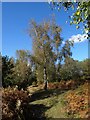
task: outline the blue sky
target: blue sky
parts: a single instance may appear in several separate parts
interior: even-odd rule
[[[2,53],[3,55],[7,55],[11,57],[11,56],[15,57],[15,54],[16,50],[23,49],[27,50],[31,50],[32,52],[32,41],[27,32],[27,30],[29,27],[29,20],[33,18],[36,22],[40,23],[41,22],[45,19],[49,19],[53,13],[55,16],[57,24],[61,26],[62,30],[61,36],[62,36],[64,40],[70,39],[74,34],[76,39],[78,34],[80,34],[82,38],[82,31],[80,30],[81,29],[77,30],[74,25],[70,26],[69,21],[66,25],[66,19],[67,21],[69,20],[68,18],[69,14],[71,16],[73,12],[72,10],[69,10],[67,14],[62,8],[60,12],[59,12],[56,10],[51,10],[49,4],[47,3],[38,3],[40,2],[34,3],[29,2],[29,3],[26,2],[22,3],[24,2],[18,3],[19,2],[15,3],[3,3],[2,6],[2,22],[3,20],[2,29]],[[84,42],[76,42],[74,46],[74,48],[72,48],[73,58],[76,59],[80,60],[80,61],[84,59],[88,58],[88,45],[87,41],[82,41]],[[83,27],[81,24],[81,28]]]

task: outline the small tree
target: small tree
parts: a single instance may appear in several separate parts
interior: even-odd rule
[[[81,79],[80,78],[82,74],[81,73],[82,69],[80,65],[79,66],[79,61],[74,60],[73,58],[67,57],[65,61],[65,64],[63,64],[60,72],[61,74],[61,78],[65,80],[72,80],[70,79],[75,80]]]
[[[80,65],[82,69],[83,73],[82,79],[85,80],[90,80],[90,59],[89,58],[87,59],[83,60],[85,61],[80,62]]]
[[[32,84],[33,80],[34,82],[36,79],[35,77],[35,80],[34,79],[35,76],[34,75],[32,70],[32,66],[30,58],[30,52],[26,50],[17,50],[16,53],[17,59],[16,60],[14,69],[14,73],[16,84],[18,84],[19,88],[22,89],[20,88],[25,88],[29,85]]]
[[[4,87],[8,87],[10,84],[10,86],[14,84],[13,78],[13,74],[14,70],[13,72],[14,65],[14,61],[13,58],[9,58],[8,56],[3,56],[2,59],[2,86]]]

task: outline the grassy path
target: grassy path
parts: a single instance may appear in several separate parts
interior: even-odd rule
[[[31,109],[30,109],[33,114],[34,112],[34,117],[39,118],[41,118],[41,120],[50,118],[52,119],[53,118],[69,118],[67,119],[72,118],[87,118],[88,116],[88,83],[84,83],[86,84],[83,84],[74,89],[66,90],[55,89],[51,89],[46,91],[42,90],[35,91],[32,95],[31,100],[29,104],[31,107]],[[68,101],[68,105],[67,103]]]
[[[64,91],[56,90],[51,90],[45,91],[41,90],[43,91],[39,91],[35,93],[32,97],[32,102],[30,102],[30,105],[32,105],[32,112],[34,112],[35,116],[38,118],[43,118],[41,117],[48,118],[67,118],[66,115],[65,108],[64,93],[65,95]]]

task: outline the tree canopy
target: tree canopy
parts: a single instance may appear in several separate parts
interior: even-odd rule
[[[42,23],[38,24],[34,21],[32,21],[30,22],[30,26],[29,33],[32,39],[33,45],[33,52],[32,57],[36,64],[37,68],[36,72],[37,76],[38,81],[39,80],[43,80],[46,75],[46,78],[44,79],[48,79],[50,81],[54,80],[56,76],[55,70],[56,71],[57,71],[56,64],[61,64],[61,60],[62,62],[66,57],[71,56],[71,46],[73,46],[73,43],[67,40],[66,39],[65,44],[63,44],[63,40],[60,34],[61,32],[61,28],[58,24],[57,26],[55,19],[54,19],[47,21],[43,21]],[[44,74],[44,70],[45,72],[47,74]]]

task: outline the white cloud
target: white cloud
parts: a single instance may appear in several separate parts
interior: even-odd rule
[[[71,36],[71,39],[70,37],[69,41],[73,41],[74,43],[78,43],[82,42],[87,41],[87,39],[88,35],[86,34],[79,34]]]
[[[48,0],[49,5],[50,3],[51,1],[52,3],[52,0]]]
[[[65,44],[65,41],[62,41],[62,44]]]

